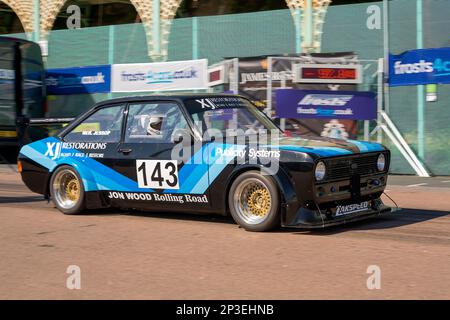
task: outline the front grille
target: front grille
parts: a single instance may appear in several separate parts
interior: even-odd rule
[[[356,175],[360,175],[360,176],[373,174],[380,173],[377,169],[377,161],[379,153],[374,154],[364,155],[360,155],[349,157],[343,157],[332,159],[326,159],[325,162],[327,169],[327,173],[325,179],[326,181],[335,180],[346,179],[352,176]],[[385,154],[387,163],[386,164],[387,169],[389,163],[388,154]]]

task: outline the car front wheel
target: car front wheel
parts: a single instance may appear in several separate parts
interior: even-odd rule
[[[50,183],[50,192],[52,200],[58,209],[65,214],[78,214],[84,210],[84,189],[82,181],[75,169],[69,166],[61,166],[53,173]]]
[[[267,175],[263,175],[258,171],[247,171],[236,178],[230,187],[230,191],[228,197],[228,202],[230,211],[236,223],[248,231],[268,231],[278,226],[280,222],[280,204],[278,188],[272,177]]]

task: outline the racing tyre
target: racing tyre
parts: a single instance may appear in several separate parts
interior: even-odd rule
[[[81,213],[84,209],[84,189],[82,181],[75,169],[70,166],[60,166],[52,175],[50,183],[50,194],[54,203],[59,210],[65,214],[71,215]]]
[[[276,184],[272,177],[267,175],[263,175],[258,171],[248,171],[237,177],[232,184],[228,196],[228,202],[230,211],[233,218],[240,226],[249,231],[268,231],[280,225],[280,198],[278,189]]]

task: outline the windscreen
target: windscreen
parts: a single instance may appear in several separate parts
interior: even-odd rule
[[[238,97],[224,97],[205,97],[185,100],[186,107],[196,125],[201,127],[203,131],[213,129],[221,131],[226,136],[243,134],[249,135],[273,132],[279,132],[278,127],[248,100]]]

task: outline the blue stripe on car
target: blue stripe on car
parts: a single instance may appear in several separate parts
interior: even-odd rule
[[[215,152],[218,148],[222,149],[222,154],[229,152],[232,154],[245,148],[245,145],[236,145],[211,143],[206,145],[205,145],[198,151],[194,155],[182,168],[179,173],[181,188],[177,190],[167,190],[166,193],[182,193],[201,194],[205,193],[207,189],[229,163],[234,159],[234,155],[224,155],[220,156]],[[188,170],[189,175],[185,174]],[[192,167],[196,167],[193,170]]]
[[[138,187],[138,183],[103,164],[89,157],[51,157],[45,155],[48,150],[47,143],[63,143],[58,139],[51,137],[24,146],[21,150],[21,154],[33,160],[52,172],[59,165],[70,165],[75,167],[81,176],[86,191],[110,190],[136,192],[156,192],[152,189],[142,189]],[[245,145],[211,143],[205,145],[193,155],[189,161],[184,164],[179,173],[180,188],[176,190],[164,190],[163,192],[170,193],[203,194],[224,169],[235,157],[235,153],[246,148]],[[349,150],[337,147],[308,147],[292,145],[279,145],[279,150],[312,153],[322,157],[327,157],[354,154]],[[360,152],[371,152],[385,150],[380,144],[351,140],[347,140],[357,146]],[[61,152],[74,154],[80,152],[75,149],[62,149]],[[222,149],[222,155],[216,153],[217,149]]]
[[[322,157],[327,157],[353,154],[353,152],[349,150],[343,148],[333,147],[304,147],[292,145],[280,145],[279,148],[280,150],[293,151],[299,152],[312,153]]]
[[[234,153],[242,150],[246,147],[243,145],[219,144],[214,143],[207,146],[208,150],[207,154],[211,157],[208,159],[209,167],[209,172],[204,174],[201,180],[195,186],[191,191],[191,193],[204,193],[207,189],[229,163],[235,158]],[[219,148],[223,150],[221,154],[225,153],[230,152],[229,155],[219,156],[216,152]],[[205,176],[209,176],[209,181]]]
[[[312,153],[318,156],[323,157],[328,157],[355,154],[352,151],[344,148],[334,147],[308,147],[292,145],[280,145],[278,149],[283,150],[301,152]],[[381,144],[361,141],[351,140],[346,141],[355,145],[358,149],[360,153],[374,152],[379,151],[385,150]]]
[[[378,143],[367,142],[363,141],[351,140],[346,140],[349,142],[357,146],[361,153],[368,152],[370,152],[383,151],[384,149],[382,145]]]
[[[85,191],[111,190],[122,191],[142,191],[138,187],[137,182],[134,181],[93,159],[88,157],[57,157],[54,159],[44,155],[47,151],[47,143],[55,142],[60,143],[61,141],[55,138],[48,138],[25,146],[21,149],[21,153],[46,168],[51,172],[59,165],[70,165],[75,167],[82,178]],[[64,149],[60,152],[76,153],[80,151],[73,149]],[[154,190],[146,190],[146,192],[151,192]]]
[[[61,165],[69,165],[75,167],[82,179],[85,191],[92,191],[109,190],[133,192],[156,192],[152,189],[142,189],[138,187],[138,183],[97,161],[88,157],[57,157],[53,158],[45,155],[48,149],[47,143],[63,143],[55,138],[51,137],[30,144],[25,146],[21,149],[21,154],[31,159],[46,168],[51,172],[57,167]],[[191,158],[180,170],[179,174],[180,184],[180,189],[174,190],[166,190],[163,192],[172,193],[201,194],[205,193],[210,184],[214,181],[230,161],[233,160],[234,156],[219,156],[214,152],[219,148],[226,150],[242,150],[246,146],[240,146],[214,143],[205,145],[198,151]],[[81,152],[75,149],[62,149],[61,152],[74,154]]]

